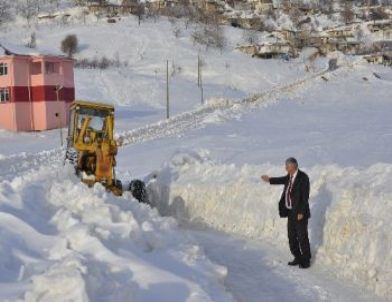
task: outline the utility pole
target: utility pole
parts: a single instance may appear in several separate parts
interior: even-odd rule
[[[204,102],[204,93],[203,89],[202,72],[202,64],[201,59],[199,54],[198,57],[198,61],[197,65],[198,73],[198,80],[197,84],[200,89],[201,97],[201,103],[203,106]]]
[[[58,85],[56,85],[55,92],[56,92],[57,104],[58,112],[56,112],[56,116],[58,120],[58,125],[60,136],[60,142],[62,148],[63,146],[63,134],[62,129],[61,112],[61,105],[59,97],[59,92],[65,87]]]
[[[166,70],[166,118],[168,119],[170,118],[169,101],[169,62],[167,59]]]
[[[200,86],[200,70],[201,66],[200,59],[200,55],[198,55],[197,70],[198,75],[197,84],[199,88]]]
[[[385,53],[385,45],[386,47],[385,38],[385,26],[382,25],[383,38],[382,45],[382,52],[384,56]]]
[[[200,88],[201,92],[201,104],[204,105],[204,93],[202,83],[201,84]]]
[[[203,87],[202,74],[200,69],[200,84],[201,100],[201,104],[204,105],[204,94]]]

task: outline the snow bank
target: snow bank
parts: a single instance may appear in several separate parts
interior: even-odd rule
[[[392,298],[392,287],[390,286],[392,278],[392,234],[390,224],[392,217],[392,190],[390,184],[392,177],[392,164],[377,164],[365,169],[343,168],[336,166],[316,166],[305,170],[311,178],[311,196],[310,200],[312,216],[310,223],[310,234],[314,258],[316,265],[326,265],[334,270],[339,277],[348,278],[359,284],[367,287],[380,296]],[[154,200],[159,200],[158,207],[164,215],[173,215],[184,222],[203,223],[221,230],[262,239],[278,246],[286,248],[287,242],[285,219],[279,219],[277,203],[283,188],[261,184],[259,177],[262,173],[273,175],[283,174],[283,168],[269,165],[253,166],[218,165],[211,162],[204,150],[202,154],[178,154],[157,173],[156,181],[151,181],[150,188]]]
[[[91,189],[80,183],[67,168],[58,170],[47,166],[24,175],[0,182],[0,275],[1,301],[151,301],[232,301],[231,297],[226,293],[222,284],[227,270],[210,262],[193,240],[178,230],[176,221],[172,218],[163,218],[148,206],[140,204],[127,195],[122,198],[115,197],[105,191],[100,184]]]

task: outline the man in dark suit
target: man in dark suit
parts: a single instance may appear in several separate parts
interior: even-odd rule
[[[308,219],[310,218],[309,197],[310,186],[308,177],[305,173],[298,169],[298,161],[294,158],[290,158],[286,160],[286,170],[288,174],[282,177],[271,177],[264,175],[261,177],[263,181],[270,183],[272,185],[284,185],[284,189],[279,202],[279,213],[280,217],[288,217],[288,235],[290,250],[295,259],[287,264],[294,266],[298,264],[300,268],[309,268],[311,256],[310,245],[308,235]]]

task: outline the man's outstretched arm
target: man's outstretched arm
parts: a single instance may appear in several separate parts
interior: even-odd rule
[[[266,175],[264,175],[260,178],[265,182],[267,182],[271,184],[272,185],[282,185],[286,184],[287,180],[287,176],[281,177],[270,177]]]

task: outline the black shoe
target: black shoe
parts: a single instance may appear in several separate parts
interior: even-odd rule
[[[300,264],[300,263],[299,259],[295,258],[293,261],[289,262],[288,263],[289,266],[295,266]]]
[[[306,269],[310,267],[310,262],[303,262],[299,264],[299,268],[304,269]]]

